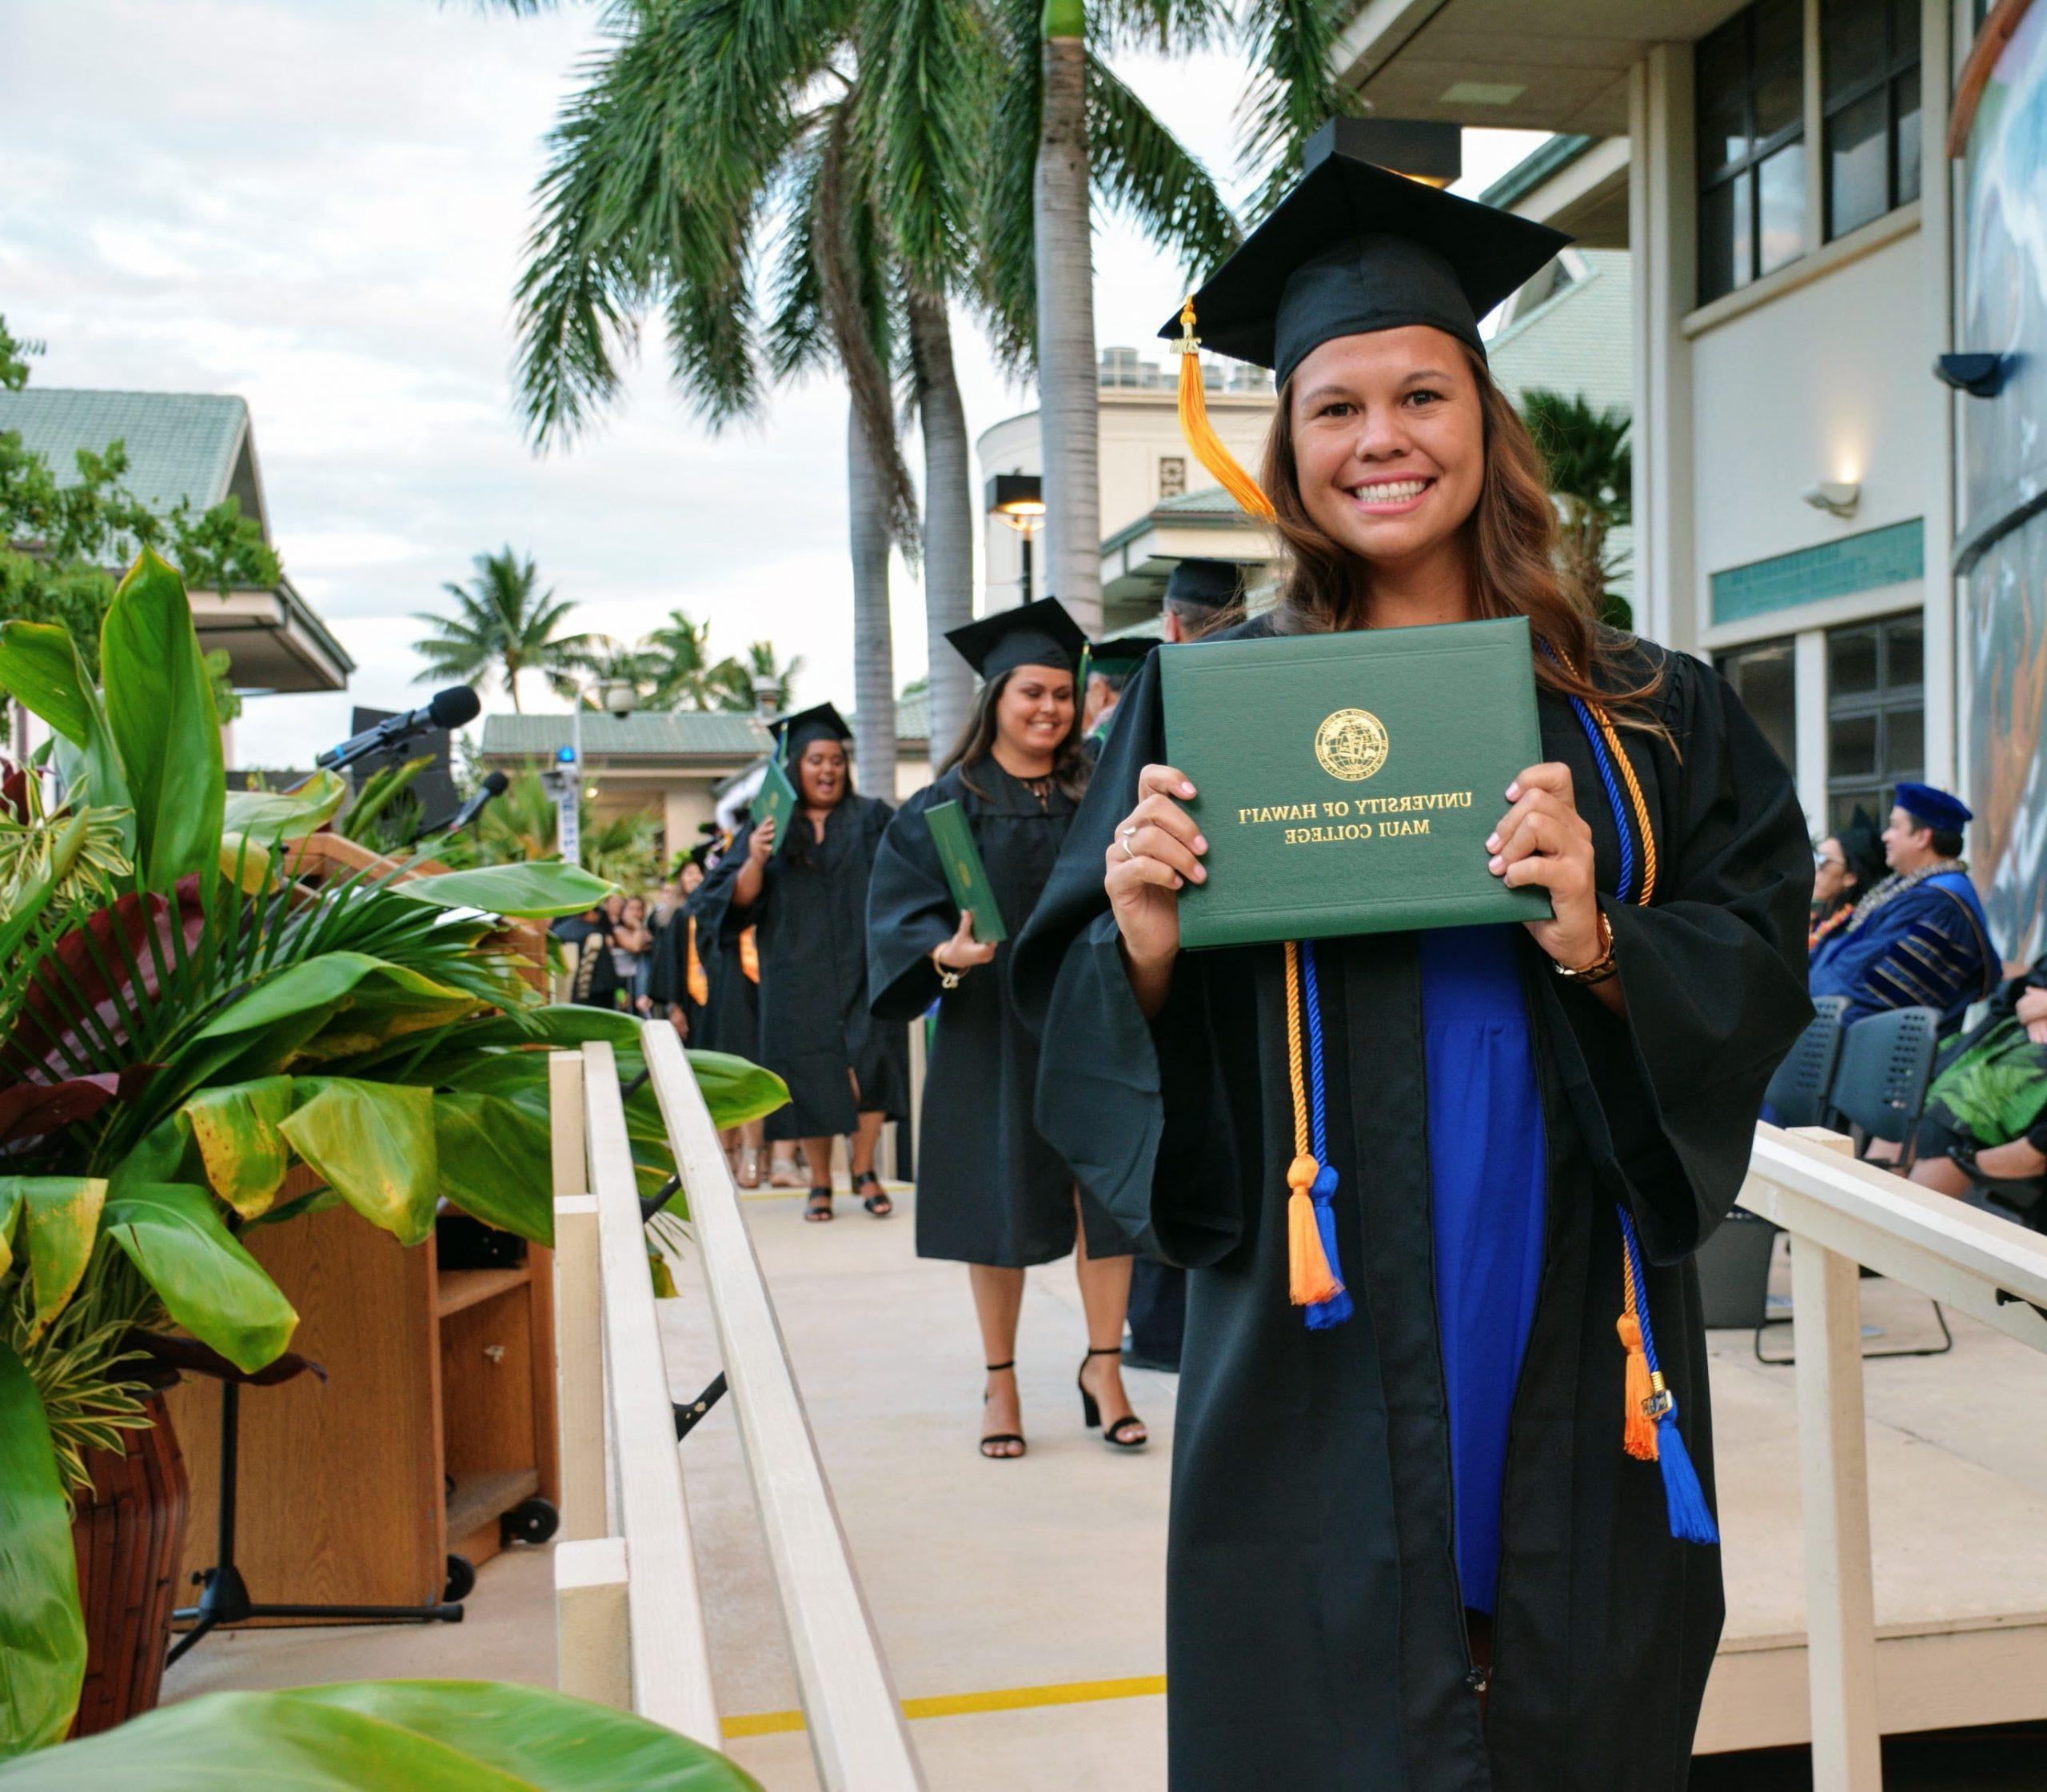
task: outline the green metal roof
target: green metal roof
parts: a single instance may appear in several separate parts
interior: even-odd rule
[[[184,499],[203,511],[229,496],[249,433],[249,417],[245,401],[236,396],[31,387],[18,392],[0,392],[0,429],[20,432],[25,447],[45,457],[61,482],[74,478],[76,452],[82,448],[98,453],[118,438],[125,444],[130,463],[123,483],[153,511],[166,512]],[[251,474],[241,497],[243,513],[261,518],[260,493]]]
[[[606,713],[586,712],[581,719],[581,740],[585,757],[681,756],[744,760],[765,752],[770,736],[750,714],[680,710],[667,712],[642,711],[622,718]],[[485,716],[482,751],[489,757],[544,758],[572,740],[572,717],[565,713],[536,714],[496,713]]]
[[[1590,150],[1599,139],[1588,134],[1554,135],[1480,194],[1481,203],[1509,210],[1531,192]]]

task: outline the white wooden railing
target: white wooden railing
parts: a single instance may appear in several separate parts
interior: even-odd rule
[[[556,1552],[558,1674],[562,1689],[634,1710],[716,1748],[722,1743],[683,1484],[687,1443],[678,1446],[615,1060],[608,1044],[554,1056],[552,1088],[555,1144],[557,1327],[563,1482],[563,1539]],[[673,1029],[656,1023],[644,1030],[648,1068],[680,1175],[692,1247],[698,1257],[792,1658],[818,1780],[827,1792],[918,1792],[924,1782],[800,1398],[768,1293],[711,1119]]]
[[[1881,1778],[1861,1347],[1860,1264],[1919,1291],[2035,1348],[2047,1351],[2047,1238],[1853,1159],[1848,1139],[1820,1129],[1784,1130],[1759,1124],[1741,1205],[1792,1234],[1793,1303],[1798,1330],[1797,1371],[1813,1773],[1814,1792],[1879,1792]]]

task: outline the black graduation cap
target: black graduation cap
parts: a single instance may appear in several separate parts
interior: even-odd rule
[[[992,680],[1020,665],[1035,665],[1064,671],[1075,671],[1087,641],[1059,600],[1049,597],[1002,611],[948,632],[945,638],[984,680]]]
[[[1135,672],[1146,657],[1162,645],[1159,637],[1146,636],[1124,636],[1090,644],[1088,653],[1090,670],[1112,678],[1125,678]]]
[[[1211,559],[1190,558],[1179,561],[1170,575],[1165,594],[1166,601],[1204,609],[1220,609],[1239,601],[1239,567],[1235,562]]]
[[[852,731],[833,705],[827,702],[776,720],[768,724],[780,747],[784,761],[794,761],[811,742],[819,739],[851,740]]]
[[[1547,226],[1416,182],[1368,162],[1345,146],[1356,121],[1337,119],[1323,126],[1306,147],[1303,176],[1192,299],[1195,328],[1204,347],[1272,370],[1282,385],[1312,349],[1336,337],[1415,325],[1433,325],[1484,353],[1478,321],[1574,239]],[[1178,313],[1159,333],[1177,340],[1183,327]]]

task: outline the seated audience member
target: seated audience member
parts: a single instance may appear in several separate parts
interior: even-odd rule
[[[1848,924],[1857,901],[1873,888],[1886,873],[1883,844],[1873,820],[1858,807],[1849,827],[1822,840],[1815,852],[1814,896],[1809,937],[1809,952],[1816,953],[1822,944]]]
[[[619,983],[614,956],[610,948],[612,925],[605,908],[592,908],[581,916],[556,920],[551,930],[557,939],[577,948],[577,958],[571,984],[570,1000],[576,1004],[609,1008],[616,1008]]]
[[[1919,784],[1900,783],[1881,840],[1889,873],[1856,901],[1846,921],[1823,940],[1810,961],[1810,991],[1814,998],[1835,994],[1849,999],[1843,1020],[1849,1024],[1887,1010],[1920,1005],[1936,1011],[1943,1035],[1957,1028],[1966,1008],[1994,988],[1999,963],[1990,946],[1987,922],[1961,853],[1970,811],[1950,794]]]
[[[2013,1180],[2047,1173],[2047,958],[2000,989],[1984,1019],[1964,1037],[1955,1055],[1932,1084],[1917,1136],[1913,1181],[1957,1197],[1968,1191],[1971,1166],[1990,1177]]]

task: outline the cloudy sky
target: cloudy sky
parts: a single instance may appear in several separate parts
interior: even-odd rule
[[[360,667],[347,696],[253,699],[236,732],[243,764],[297,765],[345,733],[350,701],[400,708],[420,700],[412,612],[435,608],[443,581],[467,577],[471,556],[507,543],[533,557],[589,629],[631,638],[677,607],[710,620],[719,652],[764,636],[805,658],[804,700],[851,698],[850,579],[844,556],[844,396],[822,380],[778,394],[762,422],[710,437],[666,389],[656,336],[616,414],[572,451],[534,455],[513,408],[511,298],[546,130],[598,42],[590,5],[530,20],[416,0],[3,0],[0,30],[0,309],[14,333],[46,342],[34,384],[239,393],[249,402],[273,527],[290,578],[337,632]],[[1171,65],[1134,60],[1123,71],[1199,155],[1227,172],[1238,66],[1220,54]],[[1111,218],[1098,237],[1098,340],[1142,343],[1179,290],[1180,273]],[[976,434],[1032,401],[1002,380],[970,328],[956,333],[970,429]],[[899,680],[924,669],[920,593],[899,565],[893,593]],[[1524,133],[1466,133],[1467,187],[1484,185],[1534,143]]]

